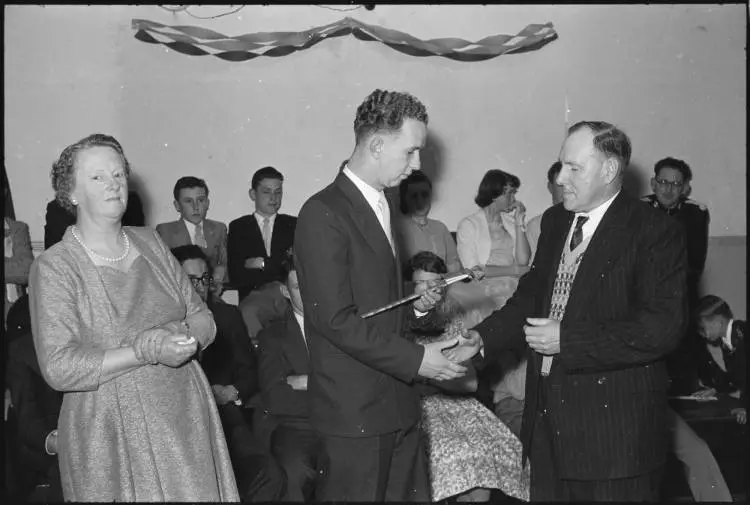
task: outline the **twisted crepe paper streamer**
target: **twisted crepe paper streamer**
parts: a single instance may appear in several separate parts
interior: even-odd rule
[[[352,34],[362,41],[377,41],[403,53],[414,56],[440,56],[463,62],[487,60],[504,54],[537,50],[558,37],[551,23],[529,25],[515,35],[494,35],[472,42],[457,38],[443,38],[422,40],[403,32],[361,22],[348,17],[334,23],[299,32],[264,32],[230,37],[209,29],[193,26],[169,26],[147,20],[133,19],[132,26],[136,31],[135,38],[144,42],[164,45],[180,53],[196,56],[211,55],[227,61],[245,61],[261,56],[279,57],[309,48],[327,38]]]

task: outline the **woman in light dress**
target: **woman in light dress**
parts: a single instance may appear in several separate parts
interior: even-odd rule
[[[486,276],[482,281],[457,286],[449,291],[450,296],[464,308],[467,327],[476,325],[493,311],[503,306],[516,289],[519,277],[528,270],[531,253],[525,230],[525,206],[514,198],[521,184],[518,177],[500,170],[489,170],[481,180],[475,202],[480,207],[478,211],[460,221],[457,230],[457,249],[461,263],[465,268],[484,267]]]
[[[211,388],[194,355],[212,343],[216,329],[211,313],[195,292],[187,276],[156,233],[149,228],[123,227],[121,221],[127,205],[129,164],[118,141],[107,135],[93,134],[65,148],[53,166],[51,176],[57,200],[76,214],[76,224],[67,229],[62,240],[44,252],[32,265],[29,288],[33,338],[42,374],[51,387],[65,393],[57,429],[51,442],[57,447],[65,501],[240,501],[224,435]]]

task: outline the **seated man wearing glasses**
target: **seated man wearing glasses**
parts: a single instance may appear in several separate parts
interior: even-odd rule
[[[652,194],[643,198],[650,205],[665,212],[676,219],[685,228],[688,262],[688,293],[691,315],[699,301],[699,283],[705,264],[707,254],[709,223],[709,212],[707,208],[688,197],[691,190],[692,170],[684,160],[668,157],[658,161],[654,167],[654,176],[651,180]],[[698,340],[694,325],[690,326],[680,347],[670,358],[668,362],[676,394],[691,394],[697,385],[697,378],[695,365],[690,358],[694,353]]]
[[[275,501],[281,499],[286,489],[286,479],[282,469],[251,430],[251,411],[246,408],[251,397],[259,391],[256,354],[248,339],[246,327],[238,308],[223,301],[211,291],[212,278],[208,257],[198,245],[190,244],[174,248],[172,252],[190,279],[196,291],[212,312],[217,328],[215,341],[199,356],[201,365],[212,388],[224,431],[242,501]]]

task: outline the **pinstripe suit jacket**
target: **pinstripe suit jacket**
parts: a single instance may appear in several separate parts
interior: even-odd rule
[[[639,475],[660,466],[665,461],[668,441],[666,413],[668,379],[663,358],[678,345],[687,324],[687,262],[684,231],[665,216],[644,203],[620,193],[605,214],[594,234],[579,267],[560,327],[560,353],[556,356],[548,379],[540,381],[541,355],[527,347],[528,362],[522,438],[527,456],[540,402],[540,387],[546,387],[548,423],[535,428],[548,430],[553,444],[554,462],[534,461],[532,465],[555,464],[562,479],[607,480]],[[574,214],[557,205],[544,212],[536,256],[529,272],[521,278],[516,292],[506,305],[476,327],[485,342],[485,357],[491,360],[507,347],[525,345],[523,326],[527,317],[548,317],[551,293],[561,255]]]

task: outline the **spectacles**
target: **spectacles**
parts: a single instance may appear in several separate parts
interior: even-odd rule
[[[191,275],[188,276],[195,289],[196,288],[210,286],[213,281],[212,277],[207,273],[200,277]]]
[[[676,189],[682,188],[685,184],[684,181],[670,181],[663,179],[656,178],[656,183],[663,187],[670,187]]]

